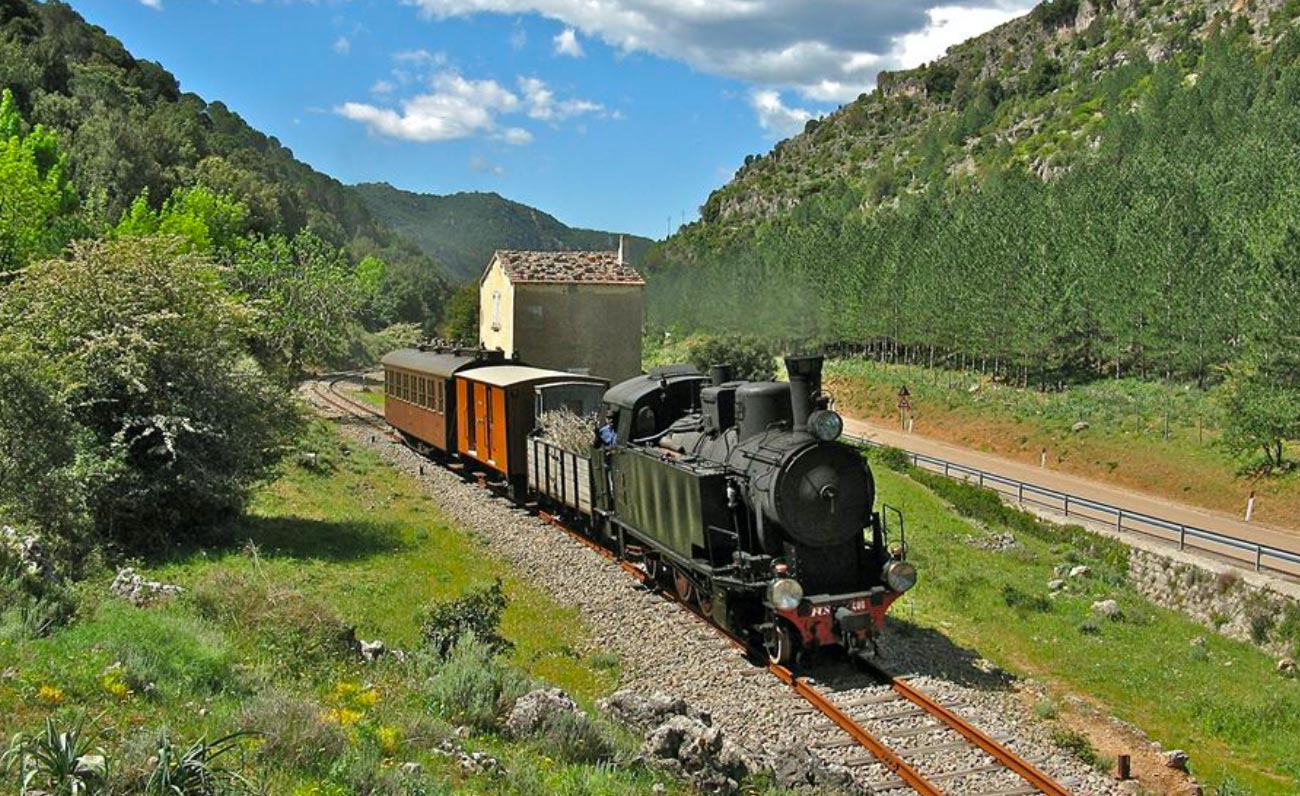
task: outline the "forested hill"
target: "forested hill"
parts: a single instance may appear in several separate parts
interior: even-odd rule
[[[177,79],[159,64],[134,58],[117,39],[85,21],[74,9],[57,1],[0,0],[0,89],[11,89],[23,118],[54,133],[68,159],[67,175],[79,194],[90,225],[114,225],[140,195],[157,210],[180,189],[198,186],[243,203],[248,209],[249,233],[294,235],[305,230],[336,246],[345,247],[356,260],[375,254],[383,258],[404,295],[391,303],[406,303],[403,320],[425,320],[441,303],[441,275],[436,263],[373,217],[360,198],[341,183],[301,162],[276,139],[255,130],[224,104],[181,91]]]
[[[423,251],[445,265],[454,278],[468,280],[478,277],[496,249],[508,248],[538,250],[610,250],[618,246],[618,233],[571,228],[542,211],[504,198],[494,193],[460,193],[444,196],[421,194],[400,190],[384,183],[356,185],[355,192],[375,216],[418,244]],[[628,255],[633,263],[639,262],[652,241],[641,237],[627,236]]]
[[[666,242],[650,281],[650,320],[680,329],[739,330],[783,338],[885,347],[901,359],[957,365],[974,361],[1003,378],[1033,383],[1124,375],[1246,383],[1300,434],[1300,217],[1300,4],[1278,0],[1052,0],[1025,17],[954,49],[947,58],[919,70],[883,77],[878,89],[743,168],[736,180],[710,197],[703,220]],[[781,298],[756,304],[755,294]]]

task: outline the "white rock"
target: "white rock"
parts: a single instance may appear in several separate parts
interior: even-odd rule
[[[1069,570],[1069,578],[1086,578],[1091,576],[1092,572],[1089,566],[1083,565],[1077,565]]]
[[[1065,580],[1057,578],[1049,581],[1048,586],[1049,590],[1054,591],[1059,591],[1065,587]]]
[[[1093,612],[1111,619],[1119,618],[1122,614],[1121,608],[1116,600],[1112,599],[1107,599],[1092,603],[1091,608]]]
[[[1176,749],[1164,753],[1165,765],[1170,768],[1183,771],[1187,771],[1189,760],[1189,756],[1184,750]]]

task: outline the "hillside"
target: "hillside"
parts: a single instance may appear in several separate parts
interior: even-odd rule
[[[880,73],[877,88],[820,120],[810,120],[803,133],[777,144],[769,154],[748,157],[732,181],[712,194],[702,209],[704,225],[736,230],[779,215],[820,194],[847,189],[865,210],[935,186],[965,184],[1002,168],[1017,167],[1043,178],[1055,177],[1094,145],[1105,115],[1098,113],[1102,78],[1166,62],[1194,72],[1206,39],[1236,26],[1246,30],[1259,43],[1272,43],[1290,27],[1297,8],[1283,0],[1047,0],[1028,14],[953,48],[942,58],[913,70]]]
[[[426,321],[439,311],[445,291],[439,266],[371,214],[362,201],[340,182],[300,161],[276,139],[253,128],[225,104],[182,91],[178,79],[159,64],[134,58],[117,38],[86,22],[72,7],[56,1],[0,0],[0,89],[12,90],[19,114],[33,126],[42,126],[56,137],[67,160],[65,176],[77,187],[80,223],[72,237],[90,237],[117,223],[140,195],[156,210],[179,192],[197,186],[245,204],[250,234],[292,236],[306,230],[332,245],[346,248],[354,261],[375,254],[388,264],[394,314],[381,320]]]
[[[913,71],[882,75],[879,88],[743,166],[735,179],[709,197],[701,220],[665,243],[650,285],[650,322],[682,331],[745,331],[800,344],[811,341],[896,362],[979,370],[1001,381],[1052,389],[1072,380],[1128,377],[1230,384],[1231,417],[1269,430],[1234,437],[1232,448],[1281,451],[1280,438],[1300,438],[1300,335],[1292,314],[1300,299],[1300,40],[1297,3],[1278,0],[1113,0],[1052,0],[1018,20],[954,48],[946,58]],[[707,308],[692,298],[710,295]],[[755,303],[754,295],[782,297]]]
[[[478,277],[496,249],[508,248],[538,250],[610,250],[618,246],[618,233],[571,228],[544,212],[504,198],[494,193],[459,193],[445,196],[411,193],[381,183],[357,185],[353,190],[373,215],[418,244],[425,253],[445,265],[453,279],[468,280]],[[640,262],[652,241],[634,236],[627,236],[628,255],[632,262]]]

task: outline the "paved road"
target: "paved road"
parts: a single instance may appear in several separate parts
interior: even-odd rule
[[[1084,478],[1035,466],[939,441],[915,433],[910,434],[852,418],[845,418],[846,431],[879,443],[948,461],[1033,485],[1062,492],[1173,522],[1197,527],[1300,554],[1300,529],[1287,529],[1244,522],[1240,516],[1233,516]]]

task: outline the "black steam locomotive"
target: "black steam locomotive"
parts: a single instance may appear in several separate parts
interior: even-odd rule
[[[901,537],[890,550],[882,515],[874,511],[875,489],[871,472],[856,449],[838,440],[844,426],[821,389],[821,356],[787,357],[789,383],[732,381],[727,366],[715,367],[710,380],[688,365],[664,368],[616,385],[605,393],[606,440],[581,467],[534,435],[530,449],[530,484],[538,495],[576,506],[565,497],[582,493],[585,480],[592,491],[587,525],[616,549],[638,560],[724,629],[764,645],[773,662],[788,663],[797,652],[838,645],[851,652],[874,640],[890,604],[917,581]]]

